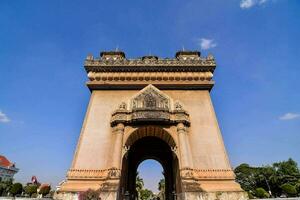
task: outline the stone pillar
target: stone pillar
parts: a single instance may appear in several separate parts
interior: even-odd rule
[[[124,128],[124,124],[120,123],[115,126],[113,131],[114,137],[113,137],[115,141],[114,140],[114,145],[112,149],[112,167],[119,169],[121,168],[121,162],[122,148],[123,138]]]
[[[191,156],[189,152],[188,145],[187,137],[186,132],[186,128],[184,124],[183,123],[179,123],[177,126],[177,130],[179,139],[179,143],[181,162],[181,168],[187,168],[191,167],[190,164],[189,160],[189,156]]]

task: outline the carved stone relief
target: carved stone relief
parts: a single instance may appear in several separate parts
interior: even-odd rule
[[[121,103],[116,111],[112,115],[111,124],[114,125],[118,123],[130,124],[134,123],[138,121],[148,121],[146,120],[161,122],[171,124],[179,123],[180,122],[189,125],[189,116],[183,108],[182,104],[178,101],[176,101],[171,108],[171,103],[174,102],[173,100],[155,87],[151,85],[149,85],[143,89],[130,100],[129,107],[125,102]]]

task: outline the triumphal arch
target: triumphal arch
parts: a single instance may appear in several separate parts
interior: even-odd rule
[[[228,159],[210,96],[210,91],[214,85],[213,76],[216,65],[213,55],[202,57],[198,51],[180,51],[176,53],[175,58],[159,58],[155,56],[146,56],[136,59],[127,59],[124,52],[118,51],[100,52],[100,57],[95,58],[89,54],[85,61],[85,67],[89,81],[87,85],[91,92],[91,96],[72,164],[70,169],[67,173],[67,179],[61,186],[59,192],[64,198],[69,198],[73,195],[90,188],[100,191],[101,199],[113,200],[136,199],[135,182],[137,167],[144,159],[155,159],[163,166],[166,185],[166,200],[181,199],[190,200],[197,199],[201,200],[220,199],[229,200],[245,199],[246,195],[235,181],[235,176]]]

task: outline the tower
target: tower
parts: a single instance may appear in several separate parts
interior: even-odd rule
[[[164,59],[153,56],[146,56],[136,59],[127,59],[123,51],[112,51],[108,52],[101,52],[99,59],[89,55],[85,61],[85,67],[89,80],[86,84],[92,93],[71,167],[67,174],[67,179],[60,189],[61,196],[66,198],[75,197],[77,192],[84,191],[88,189],[99,189],[101,198],[110,200],[121,199],[136,199],[135,184],[136,171],[140,162],[149,158],[155,159],[163,165],[166,183],[166,199],[206,199],[226,199],[230,200],[245,199],[246,195],[234,180],[235,176],[229,162],[210,96],[210,91],[215,83],[212,79],[216,64],[212,55],[203,58],[198,51],[178,51],[173,59]]]

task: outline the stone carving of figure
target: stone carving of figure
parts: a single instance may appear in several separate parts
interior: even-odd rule
[[[150,93],[149,93],[145,95],[144,100],[144,106],[147,108],[155,108],[156,106],[156,98]]]

